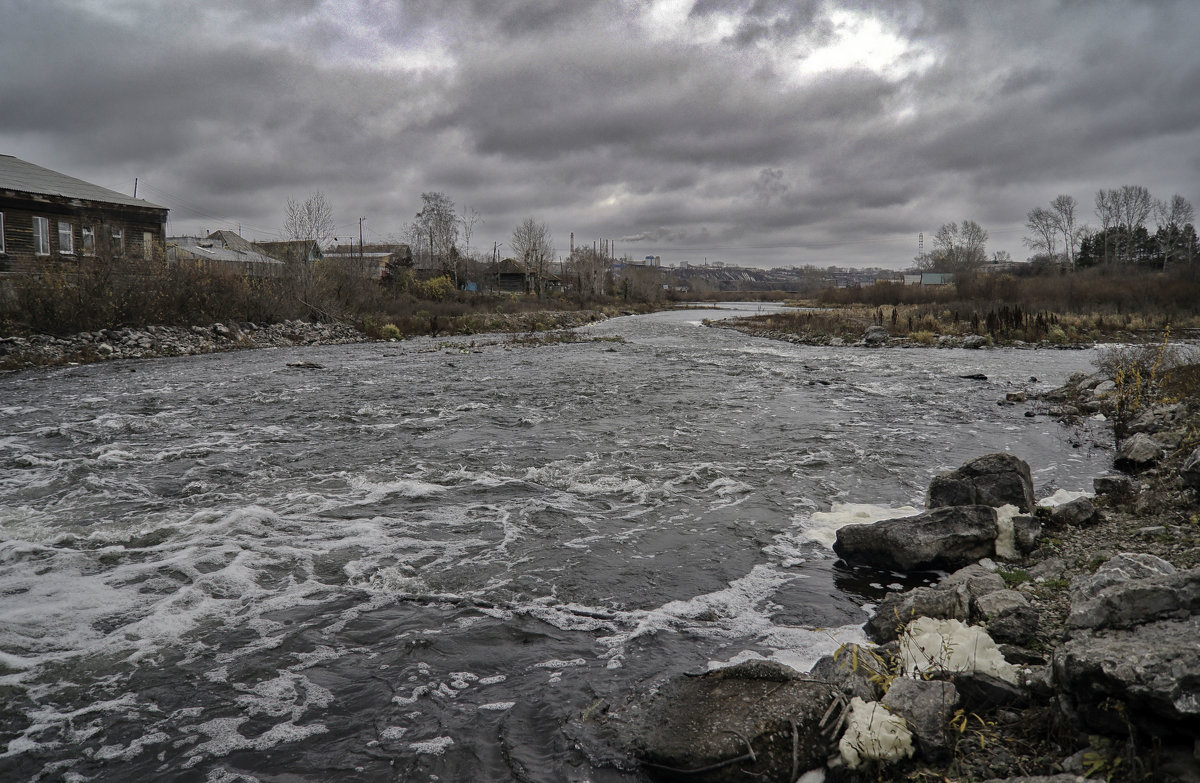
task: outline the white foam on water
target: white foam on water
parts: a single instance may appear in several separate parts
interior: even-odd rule
[[[1054,508],[1081,498],[1094,498],[1095,494],[1090,492],[1082,491],[1070,491],[1063,489],[1059,489],[1051,495],[1037,501],[1037,506],[1045,508]]]
[[[299,726],[289,722],[280,723],[250,739],[241,734],[239,728],[250,719],[242,716],[217,718],[200,724],[182,727],[183,731],[193,731],[207,736],[207,740],[195,746],[192,756],[181,766],[186,769],[193,767],[206,757],[217,758],[238,750],[266,750],[283,743],[300,741],[329,731],[326,726],[318,723]]]
[[[1014,518],[1020,514],[1020,510],[1015,505],[1006,504],[996,509],[998,532],[994,548],[995,555],[1002,560],[1015,560],[1020,557],[1016,547],[1015,536]]]
[[[508,701],[504,702],[498,702],[480,705],[479,705],[478,709],[488,711],[506,711],[515,706],[516,702],[514,701]]]
[[[921,513],[921,509],[909,505],[899,506],[892,506],[862,503],[833,503],[830,512],[814,512],[800,522],[804,537],[808,540],[818,542],[831,547],[835,543],[837,530],[848,525],[861,524],[869,524],[884,520],[911,516]]]
[[[414,752],[419,754],[434,755],[443,755],[449,748],[455,744],[453,739],[448,736],[443,736],[428,740],[410,743],[409,748]]]

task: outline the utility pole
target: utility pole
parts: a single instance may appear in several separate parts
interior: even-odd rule
[[[360,262],[363,257],[363,224],[366,218],[364,217],[360,217],[359,220],[360,237],[359,254]]]

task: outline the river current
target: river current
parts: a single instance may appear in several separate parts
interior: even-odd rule
[[[794,346],[701,325],[727,307],[620,318],[583,328],[580,342],[527,347],[498,336],[253,351],[28,371],[0,378],[0,781],[641,781],[577,735],[577,717],[667,677],[756,656],[806,668],[845,641],[861,640],[866,605],[900,582],[898,575],[847,570],[829,549],[833,528],[861,506],[920,506],[930,477],[985,452],[1012,451],[1031,463],[1037,494],[1088,489],[1111,457],[1045,416],[1027,418],[1024,406],[997,406],[1007,390],[1046,390],[1091,364],[1090,351],[906,350]]]

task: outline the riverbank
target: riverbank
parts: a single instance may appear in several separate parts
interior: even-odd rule
[[[960,783],[1079,783],[1086,779],[1191,783],[1200,779],[1200,656],[1195,653],[1200,626],[1200,512],[1200,412],[1193,397],[1185,402],[1147,405],[1127,422],[1113,461],[1124,470],[1095,477],[1095,495],[1047,497],[1035,504],[1030,467],[1015,455],[983,456],[933,480],[920,516],[842,527],[835,550],[849,566],[912,572],[950,572],[932,585],[887,594],[864,628],[873,645],[847,645],[804,675],[765,661],[671,681],[659,692],[613,712],[609,720],[620,740],[657,779],[742,780],[748,774],[789,781],[818,764],[810,779],[843,783],[874,781]],[[1026,403],[1035,417],[1051,405],[1068,424],[1084,410],[1116,420],[1121,416],[1111,377],[1077,372],[1064,386]],[[746,709],[747,695],[771,707]],[[699,712],[721,715],[715,722],[691,717]]]
[[[11,371],[41,366],[55,366],[121,359],[141,359],[208,354],[225,351],[305,345],[332,345],[379,341],[387,341],[388,337],[373,337],[357,325],[294,320],[270,325],[231,322],[189,327],[165,326],[127,327],[86,332],[63,337],[42,334],[0,337],[0,371]],[[621,312],[597,310],[580,310],[478,315],[462,320],[447,321],[435,336],[493,333],[538,333],[572,328],[603,320]]]
[[[886,309],[859,306],[821,307],[801,307],[776,313],[707,323],[711,326],[733,329],[748,335],[806,345],[834,346],[859,344],[905,348],[934,347],[975,349],[989,347],[1087,349],[1098,343],[1142,343],[1159,341],[1168,330],[1176,340],[1200,340],[1200,331],[1193,317],[1175,325],[1131,315],[1089,315],[1023,312],[1020,308],[1000,307],[985,311],[940,309],[927,306],[902,305]]]

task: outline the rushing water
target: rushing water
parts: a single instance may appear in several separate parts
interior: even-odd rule
[[[32,371],[0,378],[0,780],[343,781],[442,780],[633,781],[638,773],[604,765],[597,750],[579,746],[568,722],[603,698],[614,704],[656,678],[758,655],[806,667],[845,640],[859,640],[865,604],[897,576],[851,572],[835,563],[821,519],[832,503],[918,504],[931,476],[979,454],[1009,449],[1031,462],[1038,494],[1089,488],[1108,455],[1070,444],[1070,434],[1049,419],[995,404],[1006,390],[1048,388],[1091,361],[1088,352],[881,350],[792,346],[700,325],[711,312],[689,311],[616,319],[581,330],[584,336],[625,339],[534,347],[505,346],[502,337],[256,351]]]

